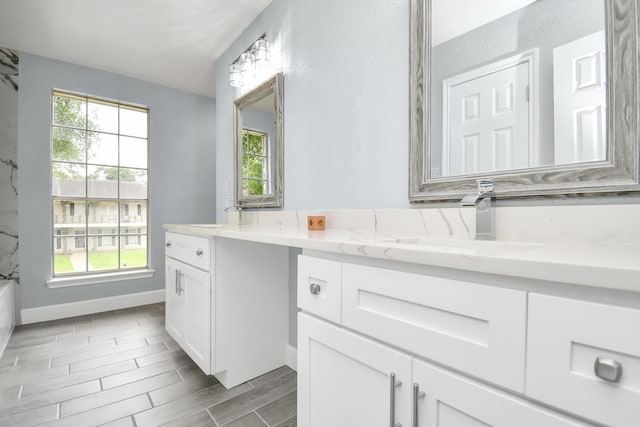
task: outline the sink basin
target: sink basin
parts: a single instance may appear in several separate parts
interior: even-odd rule
[[[498,250],[510,252],[522,252],[541,248],[546,245],[539,243],[530,243],[512,242],[489,240],[468,240],[452,239],[430,238],[410,237],[412,238],[403,238],[383,240],[382,243],[396,244],[401,245],[410,245],[437,248],[449,248],[465,250],[481,250],[494,251]]]

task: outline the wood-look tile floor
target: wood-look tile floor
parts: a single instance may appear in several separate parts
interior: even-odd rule
[[[228,390],[213,377],[205,375],[190,359],[164,330],[164,303],[17,327],[0,359],[0,426],[118,426],[153,426],[296,427],[296,373],[288,367],[280,368]]]

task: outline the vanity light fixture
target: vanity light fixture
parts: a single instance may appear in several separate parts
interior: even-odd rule
[[[230,65],[229,70],[229,84],[234,87],[240,87],[243,85],[243,81],[242,76],[240,64],[237,62],[235,62]]]
[[[261,70],[267,69],[270,64],[270,44],[266,39],[266,34],[263,34],[232,63],[229,67],[229,84],[234,87],[242,87],[246,81],[256,76],[256,69]]]

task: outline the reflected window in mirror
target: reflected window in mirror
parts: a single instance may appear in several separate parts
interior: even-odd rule
[[[283,80],[281,72],[236,100],[234,112],[235,207],[252,208],[282,207],[283,201]]]
[[[262,195],[270,193],[271,189],[269,147],[269,138],[266,132],[250,130],[246,128],[242,130],[242,150],[243,154],[242,163],[242,193],[244,197]]]
[[[499,0],[488,2],[469,0],[412,0],[411,37],[411,115],[410,202],[455,199],[474,190],[478,178],[494,178],[498,197],[516,197],[638,190],[637,99],[637,20],[634,0]]]

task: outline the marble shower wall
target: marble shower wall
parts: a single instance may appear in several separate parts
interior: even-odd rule
[[[18,131],[18,55],[14,51],[0,47],[0,279],[18,279],[19,272],[18,251],[18,186],[17,153]]]

